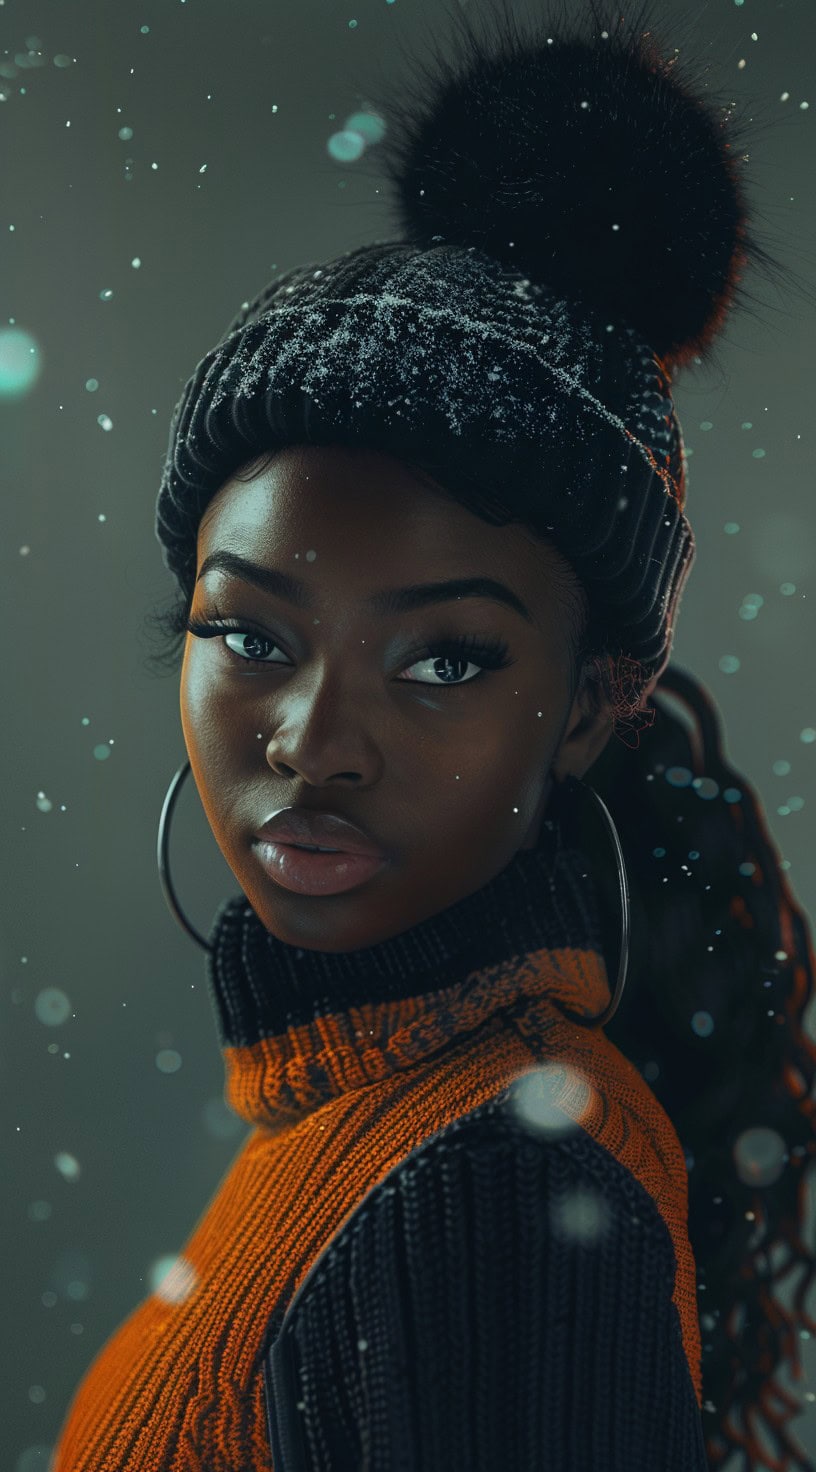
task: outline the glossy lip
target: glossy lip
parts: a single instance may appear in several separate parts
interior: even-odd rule
[[[389,859],[384,855],[353,853],[344,850],[333,853],[318,853],[308,852],[288,844],[256,839],[253,843],[253,848],[265,872],[279,886],[295,893],[317,896],[343,893],[365,882],[386,865]]]
[[[303,807],[294,806],[277,810],[256,832],[255,839],[263,842],[284,845],[302,845],[332,848],[345,854],[367,856],[382,860],[390,856],[361,829],[338,814],[314,811]]]

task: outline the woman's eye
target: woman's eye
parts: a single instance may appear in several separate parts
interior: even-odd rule
[[[403,682],[410,683],[436,685],[436,678],[441,682],[437,688],[452,688],[472,683],[487,669],[500,668],[511,662],[502,657],[498,646],[492,648],[482,645],[470,646],[470,652],[481,657],[472,659],[467,658],[463,646],[464,641],[450,645],[429,646],[422,657],[405,668],[414,670],[423,665],[433,678],[410,675],[403,676]],[[477,672],[465,678],[465,672],[471,667]]]
[[[263,636],[250,632],[227,632],[224,637],[227,649],[238,657],[244,662],[262,664],[281,663],[280,659],[272,661],[247,653],[246,648],[242,649],[240,645],[250,645],[255,647],[267,645],[272,649],[280,649],[273,641]],[[228,642],[230,638],[240,641],[238,648],[234,649]]]
[[[507,657],[507,645],[503,640],[472,635],[460,638],[427,645],[406,669],[425,667],[424,674],[401,676],[401,682],[427,685],[437,688],[456,688],[472,683],[486,670],[503,668],[515,662]],[[258,667],[285,666],[286,660],[267,658],[259,652],[264,648],[281,653],[280,647],[269,636],[215,622],[203,623],[190,620],[187,625],[189,633],[205,638],[221,635],[226,649],[233,661]],[[468,668],[475,669],[476,673],[465,676]],[[231,639],[236,641],[235,647],[227,642]]]

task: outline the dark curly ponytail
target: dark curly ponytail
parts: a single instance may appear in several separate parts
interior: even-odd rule
[[[812,1246],[804,1241],[808,1160],[816,1149],[813,1090],[816,1050],[802,1023],[814,989],[814,954],[808,921],[791,893],[754,787],[723,755],[720,725],[714,704],[699,682],[670,664],[655,690],[634,755],[613,739],[584,778],[601,793],[618,827],[639,922],[633,928],[629,978],[620,1008],[606,1029],[609,1039],[638,1068],[670,1118],[684,1149],[689,1173],[689,1236],[696,1264],[702,1336],[703,1405],[707,1455],[713,1472],[739,1449],[742,1472],[813,1468],[784,1428],[803,1407],[771,1378],[784,1359],[796,1380],[801,1379],[799,1332],[816,1333],[803,1305],[816,1267]],[[772,1285],[804,1265],[806,1270],[793,1298],[793,1319],[772,1294]],[[770,1461],[756,1434],[759,1420],[776,1456]],[[681,701],[692,728],[672,711],[666,697]],[[607,689],[615,705],[614,682]]]

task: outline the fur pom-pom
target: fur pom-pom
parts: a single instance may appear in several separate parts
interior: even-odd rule
[[[426,248],[441,241],[481,249],[501,263],[610,319],[631,325],[672,371],[709,349],[733,303],[748,260],[776,265],[748,232],[749,212],[739,176],[728,107],[715,107],[698,82],[707,66],[698,61],[682,68],[694,81],[681,81],[679,57],[663,60],[651,31],[652,0],[623,18],[614,3],[606,14],[600,0],[588,0],[590,34],[582,35],[569,0],[570,18],[549,14],[528,37],[520,34],[505,2],[492,36],[477,36],[461,13],[454,17],[462,60],[454,62],[435,52],[436,67],[414,59],[414,81],[379,102],[387,125],[380,156],[393,191],[403,240]]]

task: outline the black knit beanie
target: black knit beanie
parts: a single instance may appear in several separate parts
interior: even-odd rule
[[[505,9],[491,37],[477,38],[460,16],[462,64],[436,56],[438,75],[420,69],[400,100],[384,100],[378,108],[387,129],[379,154],[396,195],[401,235],[283,272],[242,307],[217,345],[202,358],[175,409],[155,520],[165,565],[188,595],[195,579],[197,530],[208,501],[241,464],[291,444],[339,444],[377,449],[429,470],[453,494],[477,495],[489,519],[502,520],[502,488],[535,509],[535,524],[574,567],[610,645],[644,666],[644,701],[669,660],[678,605],[696,550],[686,513],[687,464],[669,385],[678,368],[705,355],[736,297],[745,262],[771,260],[747,233],[748,214],[727,132],[731,118],[678,77],[677,57],[663,61],[645,25],[650,5],[624,19],[589,0],[590,34],[580,35],[574,18],[540,21],[533,36],[521,37]]]

